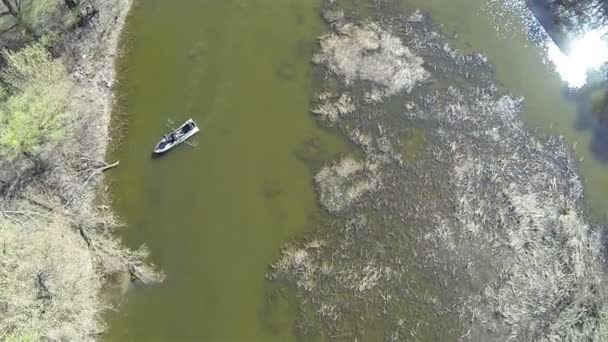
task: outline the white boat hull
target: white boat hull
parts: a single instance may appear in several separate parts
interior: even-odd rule
[[[182,125],[168,135],[163,138],[154,148],[153,152],[158,155],[163,154],[174,148],[176,146],[182,143],[200,131],[195,122],[191,118]],[[193,125],[195,126],[185,133],[181,131],[188,125]],[[176,135],[175,136],[175,140],[169,142],[168,136],[172,134]]]

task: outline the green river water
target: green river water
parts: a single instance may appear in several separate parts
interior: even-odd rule
[[[314,154],[316,164],[346,149],[340,137],[318,127],[308,109],[312,92],[310,60],[317,36],[325,30],[318,13],[319,2],[311,0],[147,0],[136,3],[124,35],[125,57],[119,62],[119,104],[116,110],[119,149],[113,153],[122,165],[111,175],[117,210],[127,224],[121,233],[128,246],[149,245],[152,261],[167,273],[167,282],[157,286],[129,289],[118,312],[108,315],[109,332],[106,341],[294,341],[292,326],[296,311],[287,299],[277,306],[267,307],[265,272],[285,242],[311,229],[311,218],[319,212],[312,184],[313,172],[300,153],[312,144],[321,152]],[[590,206],[599,214],[608,203],[608,173],[606,167],[590,152],[591,132],[576,129],[576,106],[563,98],[562,83],[549,65],[543,64],[540,49],[527,41],[521,22],[509,15],[493,16],[482,10],[485,0],[402,0],[403,6],[428,10],[448,34],[457,34],[457,47],[484,52],[495,66],[498,81],[513,94],[525,96],[526,120],[546,133],[563,135],[582,160],[581,167]],[[173,120],[176,125],[192,116],[202,128],[193,142],[198,146],[181,146],[163,158],[151,159],[151,149]],[[363,8],[361,0],[343,1]]]
[[[152,261],[167,273],[167,281],[160,286],[130,291],[119,314],[109,319],[111,327],[108,341],[289,341],[293,312],[284,305],[269,313],[265,308],[264,275],[268,264],[277,257],[282,244],[290,238],[306,230],[309,217],[316,209],[311,172],[298,157],[298,151],[312,139],[331,153],[342,149],[341,140],[318,128],[307,110],[311,91],[309,67],[314,38],[323,30],[313,1],[253,1],[147,0],[134,7],[126,32],[125,46],[128,52],[120,64],[120,117],[127,128],[116,156],[124,166],[114,174],[114,183],[118,209],[127,223],[123,236],[127,243],[134,246],[144,243],[150,247]],[[151,149],[166,130],[168,118],[180,123],[190,116],[200,124],[202,130],[194,140],[196,147],[182,146],[161,159],[151,159]],[[269,322],[267,315],[277,317]]]

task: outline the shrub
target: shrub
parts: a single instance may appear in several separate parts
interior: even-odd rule
[[[42,45],[38,44],[26,47],[16,52],[4,51],[3,55],[7,62],[7,66],[0,75],[1,80],[5,90],[0,93],[4,95],[4,100],[0,105],[0,154],[8,161],[13,160],[20,155],[32,156],[37,154],[45,147],[59,140],[64,134],[63,119],[66,113],[68,104],[68,93],[71,85],[66,68],[61,61],[52,58]]]
[[[7,36],[11,36],[9,40],[15,40],[23,42],[32,41],[39,41],[45,44],[52,43],[64,32],[75,25],[78,15],[78,6],[74,6],[71,10],[64,1],[50,0],[2,0],[0,3],[0,11],[3,15],[0,16],[0,34]]]

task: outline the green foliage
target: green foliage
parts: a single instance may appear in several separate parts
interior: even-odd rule
[[[22,154],[32,155],[37,153],[48,144],[58,141],[64,135],[63,120],[68,106],[68,94],[71,84],[65,66],[58,60],[54,60],[46,50],[40,45],[33,45],[16,52],[4,51],[3,55],[7,62],[7,66],[0,75],[0,79],[6,89],[6,98],[0,105],[0,154],[7,159],[11,160]]]
[[[8,0],[15,12],[1,18],[0,23],[0,31],[12,27],[14,30],[7,30],[7,35],[12,35],[15,40],[25,43],[33,41],[37,41],[43,44],[51,44],[59,38],[61,34],[74,25],[77,19],[78,9],[70,10],[63,1],[51,0],[22,0],[18,1],[12,0]],[[4,4],[0,3],[0,11],[8,10]]]
[[[34,332],[26,332],[28,333],[23,333],[19,335],[9,336],[7,337],[5,341],[8,342],[36,342],[40,341],[40,338],[38,334]]]
[[[20,14],[22,22],[26,29],[36,37],[40,38],[42,43],[46,44],[56,40],[60,33],[73,25],[76,19],[76,15],[71,11],[67,10],[62,1],[52,0],[25,0],[22,4],[22,10]]]

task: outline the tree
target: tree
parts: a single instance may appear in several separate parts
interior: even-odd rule
[[[100,281],[101,276],[96,268],[89,248],[76,230],[72,229],[63,216],[53,216],[48,219],[24,213],[18,217],[3,216],[0,220],[0,242],[3,252],[0,262],[0,341],[88,341],[101,330],[98,314],[103,307],[98,295],[101,285]]]
[[[16,52],[4,51],[3,55],[6,60],[7,65],[0,75],[0,80],[5,90],[0,93],[4,98],[0,103],[0,154],[8,161],[13,160],[21,154],[31,157],[37,155],[42,149],[50,144],[59,140],[64,134],[63,119],[66,113],[68,104],[68,95],[71,85],[66,68],[60,60],[54,59],[40,44],[26,47]]]
[[[59,35],[63,31],[74,25],[77,21],[78,17],[79,2],[74,0],[56,1],[58,0],[0,0],[0,35],[16,31],[18,36],[22,39],[31,39],[48,43],[54,41]]]
[[[12,0],[1,0],[1,1],[4,6],[6,10],[5,12],[0,13],[0,15],[4,16],[7,15],[11,15],[15,17],[19,16],[18,15],[17,7],[14,5],[17,5],[10,1]]]

